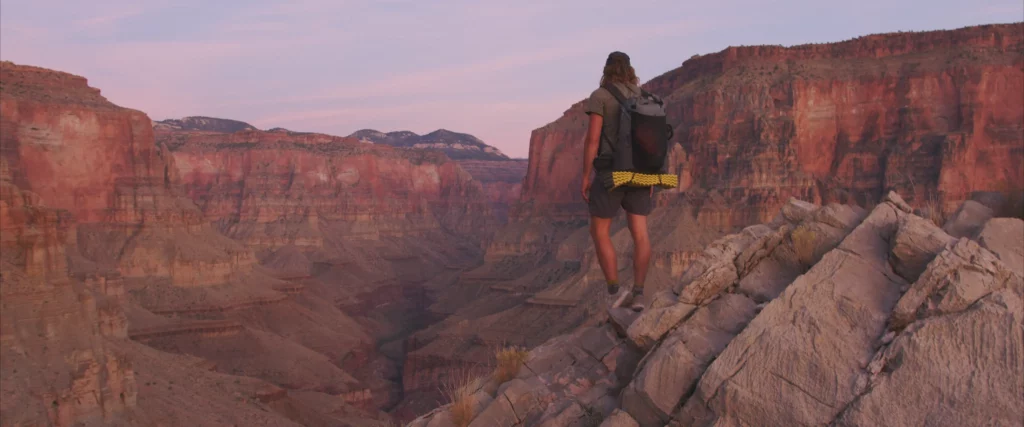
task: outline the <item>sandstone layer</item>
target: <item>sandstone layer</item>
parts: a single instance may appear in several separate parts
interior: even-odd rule
[[[158,132],[158,140],[169,148],[186,193],[198,204],[208,220],[218,223],[227,235],[259,248],[276,249],[284,246],[323,247],[326,235],[376,239],[392,236],[408,236],[440,231],[459,236],[484,240],[473,234],[487,229],[492,216],[479,184],[455,163],[438,154],[363,144],[351,139],[318,134],[250,131],[229,134],[198,132]]]

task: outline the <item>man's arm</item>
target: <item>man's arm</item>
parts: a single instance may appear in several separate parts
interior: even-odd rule
[[[598,151],[603,122],[603,117],[598,114],[589,114],[590,119],[588,131],[585,142],[584,153],[583,181],[588,181],[593,171],[593,162],[596,157]]]

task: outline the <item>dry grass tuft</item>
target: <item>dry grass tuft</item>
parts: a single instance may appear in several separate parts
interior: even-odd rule
[[[812,230],[804,226],[799,226],[791,232],[791,237],[794,246],[794,250],[799,261],[808,267],[814,262],[816,237],[816,233]]]
[[[465,369],[456,372],[443,383],[442,392],[450,403],[449,409],[451,420],[456,427],[464,427],[468,426],[475,416],[474,411],[474,403],[472,397],[475,392],[481,387],[481,379],[472,375],[472,370]]]
[[[495,380],[499,385],[514,378],[528,357],[529,352],[519,346],[505,346],[500,348],[495,352],[496,360],[496,367],[493,376]]]
[[[924,218],[929,220],[939,227],[942,227],[945,223],[947,219],[943,213],[939,201],[935,198],[929,197],[925,202],[921,209]]]

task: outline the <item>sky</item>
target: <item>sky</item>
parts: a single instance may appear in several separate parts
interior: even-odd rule
[[[596,89],[605,57],[614,49],[628,53],[642,82],[674,69],[692,55],[713,53],[730,46],[832,42],[880,32],[951,29],[980,24],[1024,21],[1024,3],[1020,0],[789,0],[631,0],[417,0],[174,1],[154,0],[0,0],[0,59],[83,75],[113,103],[146,112],[153,120],[199,115],[242,120],[264,129],[276,127],[341,135],[368,128],[384,131],[410,130],[422,134],[441,128],[470,133],[514,157],[527,157],[531,131],[560,117],[567,108]]]

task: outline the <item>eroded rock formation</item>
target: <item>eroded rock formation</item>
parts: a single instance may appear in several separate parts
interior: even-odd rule
[[[311,180],[309,192],[299,190],[307,181],[290,182],[291,165],[304,161],[313,175],[325,164],[352,165],[330,150],[344,150],[346,142],[295,149],[310,137],[288,142],[289,135],[263,140],[279,149],[275,167],[260,163],[273,158],[256,147],[244,154],[231,145],[207,160],[224,160],[224,175],[192,173],[183,184],[178,161],[165,144],[155,142],[152,124],[144,114],[111,104],[82,78],[60,72],[3,62],[0,83],[0,182],[2,325],[2,425],[339,425],[348,421],[388,419],[381,411],[400,397],[399,353],[390,359],[376,347],[381,334],[401,335],[407,323],[393,317],[426,299],[407,285],[434,273],[429,269],[473,261],[479,251],[472,218],[488,220],[486,199],[471,196],[480,189],[464,170],[438,156],[373,147],[370,154],[347,153],[373,171],[396,172],[390,181],[368,173],[352,193],[391,199],[372,206],[378,210],[352,211],[327,202]],[[322,227],[314,237],[323,242],[315,251],[303,250],[305,234],[289,234],[296,211],[302,223]],[[201,186],[231,190],[225,195],[198,197]],[[395,293],[411,292],[407,302],[384,308]],[[203,141],[177,147],[183,153],[203,152]],[[280,197],[261,210],[254,200],[270,195]],[[212,208],[232,197],[236,206],[219,211]],[[413,190],[425,190],[422,198],[403,196]],[[245,164],[245,171],[228,167],[233,161]],[[447,205],[463,196],[468,202]],[[364,220],[380,215],[377,224]],[[303,156],[306,148],[319,154]]]
[[[206,218],[217,223],[226,234],[255,248],[272,250],[287,246],[323,248],[325,237],[334,236],[377,240],[391,236],[408,236],[442,232],[482,240],[486,237],[473,234],[495,227],[493,215],[480,187],[469,174],[440,154],[363,144],[356,140],[319,134],[251,131],[229,134],[198,132],[158,132],[159,141],[167,145],[174,158],[174,165],[186,192],[200,206]]]
[[[856,425],[977,424],[1018,425],[1024,418],[1024,290],[1024,277],[999,259],[1017,254],[1024,246],[1024,239],[985,248],[978,236],[933,238],[943,244],[906,245],[898,236],[929,236],[946,234],[934,224],[916,216],[899,196],[892,192],[867,214],[855,207],[833,204],[820,208],[792,199],[786,209],[771,223],[751,227],[716,241],[693,263],[675,288],[659,292],[651,307],[638,316],[623,308],[612,307],[603,321],[551,339],[531,351],[514,381],[473,390],[474,401],[485,402],[471,412],[469,425],[622,426]],[[766,267],[783,280],[769,290],[745,287],[743,283]],[[449,404],[413,421],[410,426],[445,425],[455,407]],[[983,228],[1011,232],[1024,225],[1020,219],[993,218]],[[893,265],[919,265],[917,260],[925,260],[923,269],[896,269]]]

